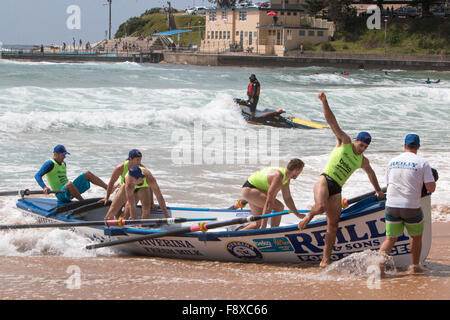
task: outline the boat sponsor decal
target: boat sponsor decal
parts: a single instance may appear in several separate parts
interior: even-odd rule
[[[294,250],[290,244],[288,239],[284,237],[279,237],[279,238],[257,239],[253,239],[253,241],[257,247],[261,252],[281,252],[292,251]]]
[[[186,240],[180,240],[158,239],[148,239],[139,241],[139,244],[149,253],[155,255],[172,255],[179,256],[177,255],[188,256],[204,256],[198,249],[197,251],[195,247],[190,241]]]
[[[229,253],[238,258],[242,260],[251,261],[256,261],[264,259],[262,254],[257,248],[250,244],[246,242],[237,240],[233,240],[226,243],[226,248]]]
[[[363,251],[367,249],[378,249],[381,245],[385,236],[385,218],[374,220],[362,221],[344,225],[339,227],[336,236],[336,240],[331,258],[337,260],[353,253]],[[316,231],[293,233],[285,235],[294,249],[294,252],[301,261],[320,261],[325,244],[325,237],[327,230],[324,228]],[[403,235],[398,238],[397,243],[391,254],[393,255],[410,254],[410,250],[407,236]]]

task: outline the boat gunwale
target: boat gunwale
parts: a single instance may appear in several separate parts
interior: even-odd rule
[[[267,234],[286,233],[294,231],[299,231],[297,223],[288,225],[270,228],[253,230],[217,231],[208,231],[209,236],[215,239],[219,238],[242,237],[262,235]],[[369,197],[342,211],[340,222],[358,218],[362,216],[369,215],[384,209],[385,205],[385,201],[375,202],[373,197]],[[67,222],[80,222],[85,220],[73,218],[70,217],[73,210],[68,210],[65,215],[54,214],[58,207],[54,208],[50,211],[43,210],[31,202],[32,207],[27,206],[22,203],[20,198],[17,207],[40,215],[46,218]],[[152,234],[167,231],[167,229],[145,229],[129,227],[124,227],[108,226],[89,226],[89,228],[102,229],[121,230],[124,234],[120,235],[145,234]],[[168,209],[175,211],[191,211],[214,212],[225,212],[229,213],[234,212],[238,213],[243,212],[249,212],[249,210],[215,209],[203,208],[168,207]],[[326,218],[318,220],[311,221],[305,229],[310,229],[325,226],[327,222]],[[177,235],[177,237],[200,237],[205,232],[190,232],[183,234]],[[299,210],[301,211],[308,212],[307,210]],[[83,208],[81,206],[75,209]],[[357,210],[355,213],[352,209]]]

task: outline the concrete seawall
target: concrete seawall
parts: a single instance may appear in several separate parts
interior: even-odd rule
[[[398,55],[354,54],[330,53],[306,53],[302,55],[291,54],[285,57],[244,54],[212,54],[189,52],[181,52],[165,51],[141,54],[137,53],[126,56],[80,54],[18,53],[6,53],[0,54],[0,58],[5,59],[31,61],[70,62],[118,62],[157,63],[163,61],[168,63],[210,66],[234,66],[257,67],[303,67],[314,66],[333,67],[343,69],[387,69],[420,70],[450,71],[450,57]]]
[[[139,54],[131,54],[127,56],[118,56],[111,54],[62,54],[40,53],[4,53],[0,54],[1,59],[29,61],[42,62],[42,61],[51,62],[124,62],[149,63],[157,63],[163,60],[163,54],[158,52],[153,53]]]
[[[335,54],[307,54],[296,56],[287,56],[283,57],[273,56],[264,56],[240,54],[212,54],[166,52],[164,54],[164,61],[168,63],[217,66],[238,66],[261,67],[296,67],[323,66],[350,69],[389,69],[422,70],[450,71],[450,59],[447,57],[441,60],[441,57],[431,56],[375,55]]]

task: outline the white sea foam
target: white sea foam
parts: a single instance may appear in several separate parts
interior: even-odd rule
[[[76,258],[83,257],[90,257],[116,254],[116,252],[107,248],[103,248],[99,250],[88,250],[84,247],[92,242],[89,239],[72,231],[59,229],[47,228],[49,229],[32,229],[4,230],[0,231],[0,256],[24,256],[51,255]],[[38,223],[36,219],[32,217],[23,215],[23,212],[15,207],[16,201],[14,197],[2,199],[0,206],[0,220],[2,225],[13,224],[31,224]]]

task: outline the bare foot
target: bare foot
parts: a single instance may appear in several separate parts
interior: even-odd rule
[[[323,259],[320,264],[320,268],[322,269],[326,267],[331,264],[331,261],[327,259]]]
[[[425,271],[419,266],[421,265],[410,265],[408,269],[408,272],[411,273],[421,273]]]

